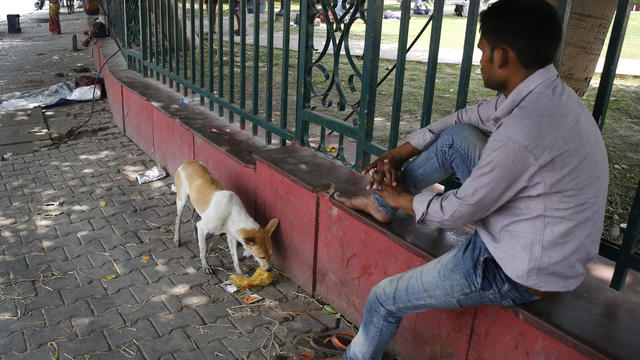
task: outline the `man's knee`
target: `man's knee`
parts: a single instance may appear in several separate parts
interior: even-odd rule
[[[393,290],[396,286],[394,284],[393,278],[386,278],[374,286],[371,290],[368,296],[367,302],[372,302],[375,304],[386,308],[387,306],[391,305],[390,302],[393,298]]]

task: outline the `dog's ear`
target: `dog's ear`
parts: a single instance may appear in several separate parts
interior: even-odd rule
[[[255,243],[255,230],[241,228],[237,230],[236,231],[236,235],[245,240],[245,243],[250,244]]]
[[[269,237],[275,229],[279,223],[279,219],[277,218],[273,218],[267,225],[264,230],[268,233]]]

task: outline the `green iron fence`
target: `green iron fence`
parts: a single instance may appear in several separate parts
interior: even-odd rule
[[[268,145],[277,142],[281,147],[291,142],[312,148],[357,170],[367,165],[371,158],[397,146],[400,136],[409,132],[403,117],[404,90],[408,53],[422,34],[430,27],[426,67],[421,68],[425,83],[419,96],[422,100],[415,121],[422,128],[431,122],[435,103],[439,53],[445,0],[434,0],[432,13],[419,33],[409,45],[410,0],[401,2],[395,64],[384,69],[381,65],[381,44],[384,3],[380,1],[300,0],[298,22],[292,26],[292,3],[284,0],[282,21],[276,22],[274,0],[266,3],[266,20],[260,14],[260,5],[246,0],[145,0],[111,0],[102,2],[102,8],[107,15],[112,34],[121,46],[130,68],[163,83],[199,104],[206,105],[219,116],[245,129],[248,121],[252,133],[263,137]],[[593,113],[602,130],[631,6],[630,0],[619,0]],[[622,289],[628,268],[640,272],[640,256],[634,251],[640,232],[640,190],[635,197],[622,245],[603,239],[599,253],[617,263],[611,286]],[[484,0],[470,0],[461,64],[459,69],[455,109],[465,108],[469,95],[472,61],[479,10]],[[392,100],[381,128],[377,96],[383,93],[378,87],[393,71],[395,76],[391,94],[383,94]],[[565,29],[572,0],[558,0],[558,9]],[[365,26],[364,40],[354,42],[352,33]],[[291,42],[298,45],[296,52],[290,48]],[[247,7],[253,7],[253,14],[247,14]]]

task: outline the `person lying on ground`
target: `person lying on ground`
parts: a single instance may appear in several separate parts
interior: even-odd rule
[[[409,135],[407,142],[380,156],[362,171],[370,176],[369,188],[374,194],[351,197],[335,194],[335,199],[350,208],[365,211],[381,222],[391,222],[398,208],[415,216],[417,223],[430,227],[459,228],[472,223],[477,229],[467,240],[426,264],[381,281],[369,292],[360,329],[341,359],[379,359],[394,337],[404,315],[435,309],[446,309],[486,304],[511,305],[534,301],[552,292],[570,291],[578,286],[585,277],[587,264],[597,256],[605,211],[608,185],[608,160],[602,136],[590,112],[576,94],[560,78],[552,63],[560,43],[561,27],[556,9],[545,0],[498,0],[480,14],[480,35],[478,47],[482,52],[480,63],[484,86],[501,94],[478,105],[465,108]],[[442,193],[425,190],[428,186],[443,180],[455,173],[463,183],[460,188]]]

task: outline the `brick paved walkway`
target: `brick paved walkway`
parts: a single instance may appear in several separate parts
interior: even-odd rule
[[[13,157],[0,163],[0,359],[267,359],[277,350],[290,353],[306,352],[319,356],[310,349],[307,334],[336,327],[336,320],[323,312],[320,306],[283,275],[278,276],[274,285],[254,290],[265,299],[248,307],[218,286],[234,269],[224,240],[214,238],[210,240],[209,263],[216,269],[212,276],[199,270],[198,250],[189,226],[184,226],[183,246],[177,248],[172,245],[175,199],[170,190],[171,178],[141,185],[135,179],[136,174],[152,167],[155,163],[113,125],[106,100],[96,102],[96,110],[89,125],[82,129],[78,137],[59,146]],[[13,90],[24,90],[27,83],[37,88],[60,81],[30,71],[38,64],[38,57],[23,58],[22,68],[15,63],[0,70],[0,78],[22,79],[22,83],[11,85]],[[48,128],[62,132],[65,124],[75,124],[89,116],[91,104],[85,103],[58,108],[48,115]],[[27,54],[40,51],[38,43],[29,42],[33,34],[15,35],[11,40],[17,53]],[[68,51],[66,38],[50,36],[49,42],[57,41],[60,52]],[[61,206],[45,206],[44,202],[65,200]],[[246,266],[256,267],[255,261],[248,259],[241,263]],[[0,41],[0,52],[7,49],[5,39]],[[37,27],[22,19],[25,29]],[[76,20],[79,35],[84,21]],[[20,43],[19,35],[28,39]]]

